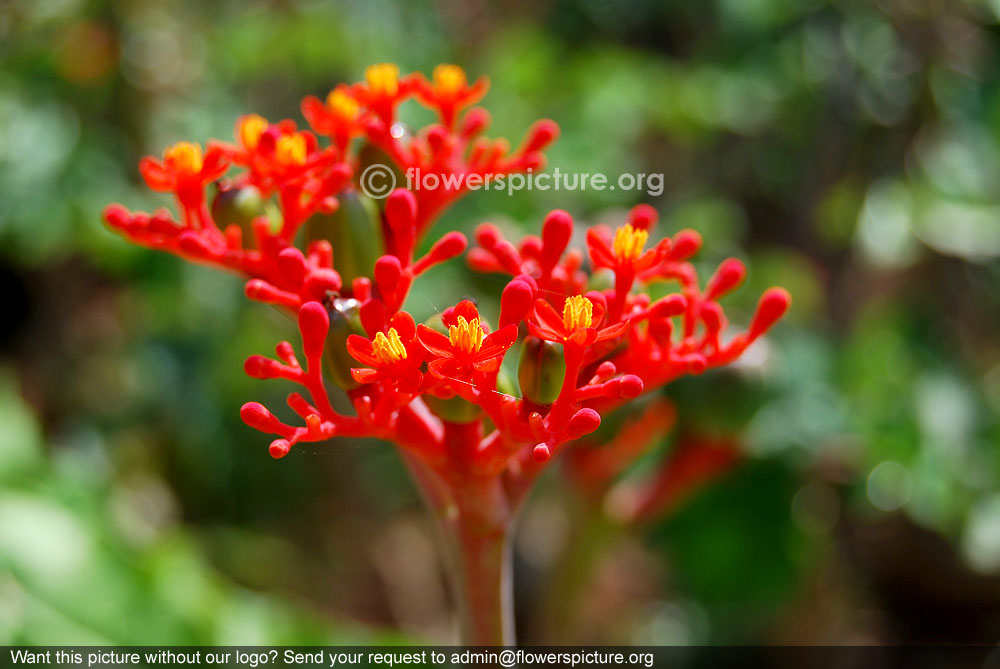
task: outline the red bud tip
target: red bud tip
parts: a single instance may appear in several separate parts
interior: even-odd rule
[[[550,448],[547,444],[539,443],[533,448],[532,455],[533,459],[537,462],[542,463],[546,462],[553,456]]]
[[[398,188],[387,197],[385,205],[385,215],[391,227],[395,230],[409,230],[415,226],[417,207],[415,195],[404,188]]]
[[[288,278],[293,285],[298,284],[304,279],[308,271],[308,266],[305,257],[299,249],[294,247],[287,247],[279,252],[277,259],[279,269],[284,276]]]
[[[528,136],[523,152],[526,154],[543,150],[557,138],[559,134],[559,127],[554,121],[547,119],[542,119],[537,122],[529,129]]]
[[[307,360],[315,360],[322,356],[325,341],[329,328],[329,317],[325,308],[321,303],[313,301],[303,304],[299,311],[298,321],[303,343],[303,351]]]
[[[445,146],[448,139],[448,131],[442,126],[438,125],[430,128],[425,135],[426,140],[431,149],[432,153],[439,153]]]
[[[569,243],[573,230],[573,220],[570,214],[563,210],[554,210],[549,213],[544,222],[542,230],[542,241],[544,258],[550,265],[554,265],[565,250]]]
[[[693,230],[687,229],[679,232],[672,238],[670,251],[668,255],[668,260],[675,261],[682,261],[687,259],[697,253],[702,244],[702,239],[700,234]]]
[[[291,445],[286,439],[277,439],[270,444],[269,449],[269,453],[273,459],[280,459],[286,456],[290,451]]]
[[[269,379],[277,377],[277,366],[276,362],[262,355],[256,354],[248,357],[244,364],[245,373],[252,378],[261,379]]]
[[[708,332],[715,333],[721,330],[725,321],[725,317],[721,307],[716,302],[707,302],[702,305],[700,309],[700,315],[705,327]]]
[[[525,316],[531,308],[534,300],[534,291],[532,287],[520,279],[516,279],[509,282],[502,292],[499,326],[503,327],[507,325],[519,323]]]
[[[247,297],[253,300],[267,302],[273,301],[277,298],[278,292],[276,288],[269,283],[261,279],[251,279],[246,283],[244,291]]]
[[[650,334],[656,342],[662,346],[667,347],[671,345],[673,326],[671,321],[664,319],[651,319],[649,325]]]
[[[589,408],[584,408],[576,412],[570,420],[567,427],[567,431],[571,439],[576,439],[591,433],[595,431],[601,424],[601,418],[599,413],[593,409]]]
[[[202,257],[211,255],[211,249],[207,242],[197,233],[190,230],[182,232],[179,238],[179,246],[181,250],[189,255]]]
[[[491,120],[488,112],[479,106],[468,111],[463,119],[460,134],[467,139],[471,138],[483,132],[489,125]]]
[[[684,313],[687,306],[687,302],[684,296],[679,294],[672,294],[654,303],[650,310],[650,317],[654,319],[663,319],[673,317]]]
[[[629,214],[629,222],[634,228],[647,230],[655,226],[659,219],[659,214],[651,205],[645,204],[641,204],[633,207]]]
[[[707,368],[707,361],[704,355],[700,354],[691,354],[686,358],[687,370],[693,374],[702,374]]]
[[[467,239],[461,232],[454,231],[446,234],[434,244],[428,255],[431,261],[435,263],[443,262],[459,255],[464,252],[467,246]]]
[[[477,227],[475,234],[475,238],[478,245],[487,250],[492,250],[503,237],[497,226],[491,223],[483,223]]]
[[[335,270],[329,269],[319,269],[313,271],[307,278],[304,284],[305,292],[312,298],[318,301],[323,300],[328,292],[333,291],[339,291],[342,286],[342,281],[340,276]]]
[[[385,255],[380,257],[376,262],[374,268],[374,279],[379,288],[387,292],[393,292],[398,285],[402,275],[402,268],[398,257]]]
[[[631,399],[639,396],[644,391],[644,384],[641,378],[635,375],[630,374],[620,377],[620,395],[622,398]]]
[[[127,228],[131,220],[131,216],[126,208],[118,204],[111,204],[104,209],[103,215],[104,219],[110,226],[118,228]]]
[[[241,419],[249,426],[255,429],[266,432],[271,431],[275,421],[274,417],[262,404],[255,402],[248,402],[242,406],[240,411]]]
[[[733,290],[740,285],[746,276],[746,269],[743,263],[737,259],[731,258],[724,261],[718,268],[708,283],[704,299],[713,300]]]
[[[595,376],[601,381],[605,381],[611,378],[617,371],[617,369],[614,363],[610,361],[605,361],[600,364],[595,373]]]
[[[767,289],[760,299],[754,316],[749,329],[749,335],[751,339],[761,336],[776,322],[782,317],[791,305],[791,297],[787,290],[777,287]]]

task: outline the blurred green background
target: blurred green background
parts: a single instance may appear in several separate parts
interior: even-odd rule
[[[796,301],[787,319],[736,368],[678,382],[664,392],[681,408],[680,432],[736,439],[749,454],[745,464],[642,527],[618,527],[601,517],[554,466],[524,511],[516,548],[519,639],[523,642],[656,643],[818,643],[995,642],[1000,636],[1000,56],[999,3],[952,0],[720,0],[680,2],[421,0],[271,1],[8,0],[0,4],[0,268],[4,309],[0,324],[0,643],[318,643],[451,640],[453,632],[441,566],[423,510],[390,445],[341,441],[302,448],[280,463],[267,457],[267,438],[240,423],[237,409],[248,399],[281,406],[286,387],[245,378],[241,361],[295,334],[286,317],[242,298],[240,280],[129,245],[102,226],[99,212],[111,201],[146,210],[171,203],[141,187],[137,159],[180,139],[229,138],[238,114],[299,118],[298,99],[359,78],[367,64],[392,60],[408,71],[451,61],[491,78],[492,134],[517,140],[533,119],[551,116],[564,129],[548,163],[564,172],[664,173],[667,190],[658,198],[622,191],[475,193],[445,215],[441,227],[469,230],[484,219],[533,232],[549,208],[566,208],[582,222],[611,221],[637,201],[651,201],[662,213],[661,232],[693,226],[704,235],[703,270],[732,254],[748,259],[748,285],[726,302],[733,321],[744,324],[760,291],[772,284],[787,286]],[[410,304],[422,316],[467,291],[488,301],[501,283],[468,278],[459,262],[431,274]]]

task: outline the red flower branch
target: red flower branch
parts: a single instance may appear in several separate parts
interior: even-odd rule
[[[433,266],[466,252],[467,240],[459,232],[444,233],[421,258],[415,251],[433,221],[467,188],[467,180],[449,181],[444,177],[479,175],[485,179],[541,167],[545,148],[559,132],[552,121],[539,121],[515,152],[504,141],[483,139],[489,114],[473,106],[487,91],[485,78],[470,84],[463,70],[452,65],[438,67],[430,80],[386,64],[369,67],[362,83],[336,86],[323,101],[310,96],[301,107],[315,134],[288,120],[273,123],[253,114],[237,122],[234,144],[210,143],[203,156],[200,146],[183,142],[167,150],[162,160],[145,158],[139,167],[150,188],[174,193],[180,215],[132,213],[115,204],[104,211],[108,224],[132,241],[243,274],[248,298],[280,306],[297,315],[302,354],[288,342],[278,344],[274,359],[255,354],[246,360],[246,372],[255,379],[283,379],[301,386],[286,401],[299,424],[284,422],[259,403],[244,404],[241,417],[252,427],[275,436],[269,451],[276,458],[286,457],[297,444],[360,436],[383,438],[399,446],[418,483],[461,548],[466,570],[500,568],[502,546],[514,512],[545,463],[567,444],[595,432],[604,414],[681,376],[733,362],[786,312],[791,299],[782,288],[765,291],[747,329],[732,335],[719,300],[741,284],[747,271],[738,260],[726,260],[703,287],[689,259],[700,249],[701,238],[691,230],[653,241],[658,215],[648,204],[633,208],[626,224],[616,229],[596,225],[586,233],[586,250],[569,248],[575,223],[566,211],[551,211],[538,234],[511,243],[490,223],[479,227],[467,262],[473,271],[508,274],[497,314],[482,314],[472,301],[462,301],[423,326],[402,308],[417,278]],[[378,207],[359,192],[356,182],[366,147],[379,150],[403,173],[417,170],[440,177],[446,188],[396,190]],[[471,605],[465,615],[469,640],[487,642],[508,639],[506,623],[482,608],[487,600],[500,607],[503,574],[492,573],[460,581]],[[437,112],[440,122],[409,135],[399,130],[397,107],[413,100]],[[577,456],[577,470],[614,475],[631,446],[618,440],[604,456]],[[644,286],[661,281],[676,282],[678,291],[653,303]],[[587,290],[595,270],[614,274],[612,287]],[[516,388],[501,369],[514,350],[518,356]],[[349,399],[350,412],[337,411],[328,394],[335,389]],[[640,427],[664,429],[663,416],[640,419]],[[371,260],[358,271],[351,263],[369,254]]]

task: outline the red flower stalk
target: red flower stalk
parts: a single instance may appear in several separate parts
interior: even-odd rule
[[[518,151],[479,137],[488,122],[485,110],[467,108],[486,93],[484,78],[471,85],[457,66],[440,66],[430,81],[419,75],[400,76],[395,65],[369,67],[363,83],[337,86],[325,99],[306,98],[302,112],[326,143],[289,121],[274,123],[252,114],[237,123],[236,144],[210,144],[204,159],[195,145],[177,145],[161,162],[145,159],[141,170],[153,188],[174,192],[183,215],[180,223],[164,210],[148,216],[113,205],[105,211],[107,223],[133,241],[246,275],[246,295],[297,313],[302,358],[287,341],[277,345],[275,359],[254,354],[244,366],[252,378],[289,380],[303,388],[287,398],[301,425],[284,423],[259,403],[246,403],[241,414],[247,424],[276,437],[269,446],[272,457],[286,457],[298,444],[361,436],[382,438],[398,445],[411,472],[451,537],[466,642],[510,642],[509,617],[503,613],[506,599],[505,542],[516,510],[547,461],[569,443],[595,432],[607,412],[682,375],[732,362],[783,315],[791,301],[784,289],[766,291],[747,330],[731,336],[719,299],[742,283],[746,271],[737,260],[726,261],[702,289],[690,258],[701,246],[698,234],[687,230],[651,243],[657,213],[645,204],[632,210],[627,224],[614,231],[598,225],[587,232],[587,254],[568,247],[575,223],[566,211],[552,211],[540,231],[514,245],[489,223],[480,227],[467,261],[473,270],[509,274],[497,314],[484,314],[469,300],[440,313],[440,330],[416,322],[402,307],[415,281],[426,269],[464,253],[468,242],[459,232],[445,233],[422,258],[414,252],[432,222],[465,188],[394,190],[385,201],[373,228],[355,180],[361,165],[358,143],[380,148],[400,170],[421,169],[439,175],[497,175],[537,168],[558,130],[551,121],[538,122]],[[436,111],[442,121],[408,137],[397,131],[396,107],[412,99]],[[345,238],[350,244],[382,244],[363,275],[337,272],[356,256],[356,247],[338,248]],[[654,302],[641,289],[646,283],[676,280],[680,291]],[[520,339],[519,391],[500,370]],[[615,274],[613,288],[587,291],[591,271],[606,269]],[[348,396],[352,412],[335,410],[328,394],[335,385]],[[210,211],[204,189],[226,174]],[[308,243],[295,245],[303,226]]]

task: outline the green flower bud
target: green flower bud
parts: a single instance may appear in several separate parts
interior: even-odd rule
[[[562,386],[566,371],[566,363],[562,345],[541,340],[532,336],[524,338],[521,348],[518,367],[518,379],[522,397],[537,404],[552,404],[558,396]]]
[[[422,398],[433,413],[445,421],[455,423],[468,423],[479,419],[482,415],[482,408],[460,397],[455,397],[443,399],[426,393]]]
[[[500,369],[497,378],[497,390],[501,393],[508,395],[514,396],[518,395],[516,383],[511,370],[506,363]]]
[[[346,285],[359,276],[370,276],[376,260],[382,252],[380,240],[382,236],[378,209],[371,199],[355,190],[338,193],[339,208],[332,214],[318,213],[309,218],[305,226],[307,242],[323,239],[331,243],[334,253],[334,265]]]
[[[260,216],[267,216],[273,222],[281,218],[272,202],[264,200],[259,190],[253,186],[241,186],[222,189],[220,186],[211,206],[212,217],[217,226],[222,230],[233,224],[239,225],[243,234],[244,248],[255,248],[255,239],[252,226],[253,221]]]
[[[335,298],[328,300],[327,307],[330,323],[324,350],[324,367],[328,375],[334,383],[347,391],[359,386],[350,373],[350,368],[363,366],[348,354],[346,343],[350,334],[368,336],[361,323],[359,314],[361,303],[355,299]]]

